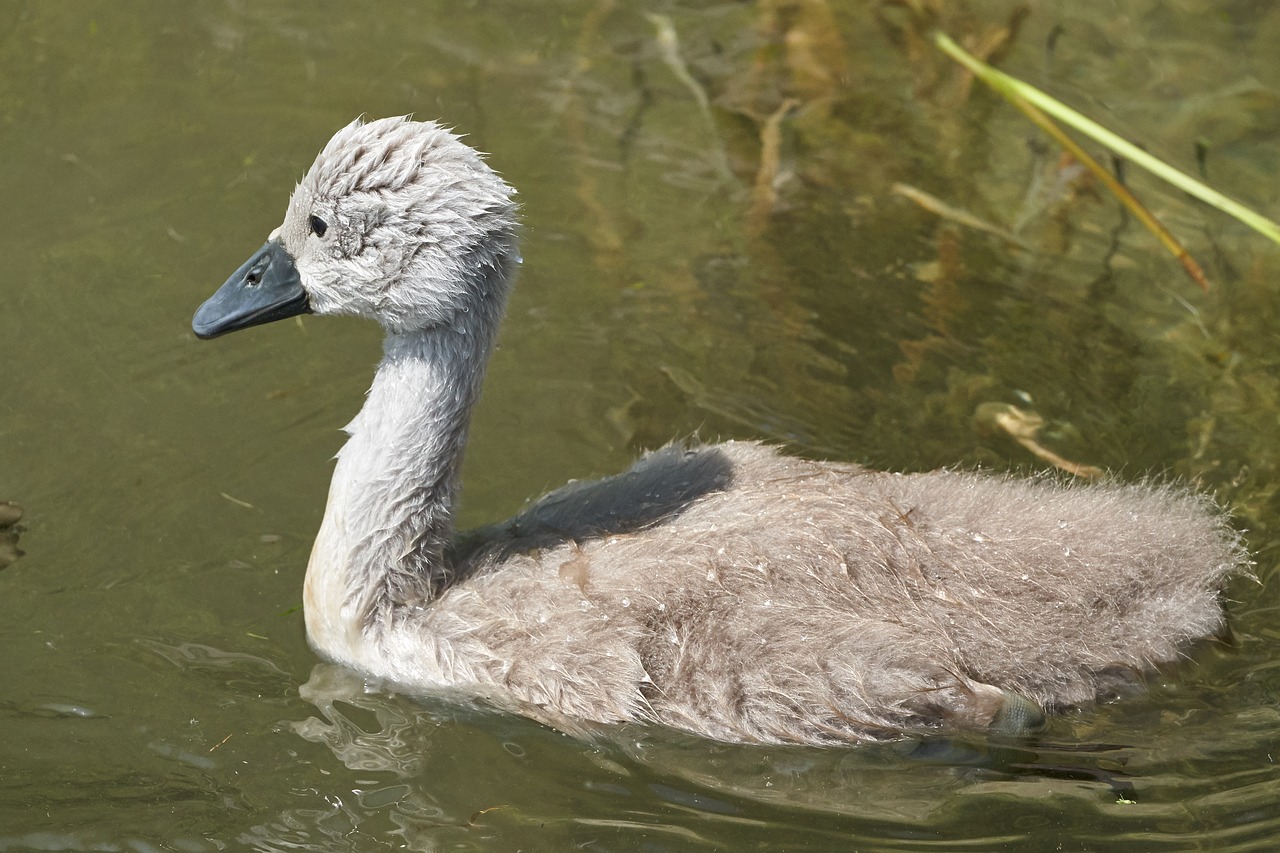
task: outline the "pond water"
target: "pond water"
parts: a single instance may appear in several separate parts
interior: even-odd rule
[[[1165,251],[1004,103],[966,82],[918,36],[922,25],[902,6],[808,0],[629,4],[605,2],[208,2],[10,3],[0,9],[0,498],[23,504],[22,558],[0,573],[0,850],[558,850],[1273,849],[1280,826],[1280,654],[1276,625],[1280,495],[1280,252],[1262,237],[1130,168],[1128,181],[1203,265],[1213,286],[1201,293]],[[1108,468],[1124,479],[1172,475],[1216,493],[1246,530],[1258,573],[1227,588],[1232,633],[1135,698],[1059,717],[1033,740],[927,740],[842,749],[734,747],[637,726],[586,742],[452,698],[420,702],[365,690],[350,672],[319,664],[304,642],[300,584],[335,453],[379,357],[378,330],[358,322],[307,318],[200,344],[189,331],[190,313],[280,221],[289,190],[332,131],[355,117],[410,113],[455,125],[522,192],[525,266],[478,411],[465,471],[464,524],[491,522],[566,479],[617,472],[642,450],[681,436],[769,438],[803,453],[914,471],[944,465],[1033,471],[1051,466],[982,417],[995,403],[1044,418],[1036,441],[1065,461]],[[925,3],[951,33],[1003,49],[999,63],[1268,215],[1280,214],[1280,13],[1264,2],[1118,0],[1083,4],[1035,3],[1010,40],[999,37],[1015,5]],[[1017,234],[1016,243],[926,210],[894,187],[901,182]]]

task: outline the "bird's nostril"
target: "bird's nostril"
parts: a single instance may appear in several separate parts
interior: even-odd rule
[[[254,265],[247,273],[245,277],[246,284],[249,286],[257,286],[262,280],[263,275],[266,269],[269,265],[269,261],[263,263],[260,259],[260,262]]]

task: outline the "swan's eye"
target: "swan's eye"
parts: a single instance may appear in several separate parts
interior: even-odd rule
[[[320,237],[324,236],[328,227],[327,223],[322,219],[316,216],[312,215],[309,220],[310,227],[315,234]]]

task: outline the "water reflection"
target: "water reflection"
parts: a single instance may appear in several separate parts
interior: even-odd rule
[[[1128,176],[1211,271],[1208,296],[1187,289],[1169,260],[1032,139],[1026,126],[900,30],[907,4],[681,2],[644,10],[620,3],[400,2],[324,9],[311,4],[132,0],[123,7],[11,3],[0,39],[1,162],[0,333],[6,388],[0,399],[0,496],[25,503],[24,557],[1,574],[0,850],[366,850],[402,843],[411,849],[995,849],[1271,849],[1277,833],[1280,690],[1276,540],[1279,518],[1276,253],[1180,197]],[[488,524],[565,479],[618,472],[641,450],[687,435],[782,438],[800,450],[898,468],[1040,465],[1021,444],[973,422],[984,403],[1033,408],[1045,420],[1037,441],[1067,460],[1117,470],[1126,478],[1163,470],[1218,492],[1247,526],[1260,577],[1227,590],[1236,646],[1209,650],[1145,696],[1058,721],[1039,741],[815,750],[737,749],[644,729],[575,738],[482,707],[348,690],[296,695],[315,661],[303,638],[298,589],[340,436],[377,358],[376,331],[352,324],[286,326],[211,357],[188,339],[189,308],[248,241],[275,225],[283,194],[333,128],[355,116],[411,113],[456,124],[522,190],[527,260],[478,416],[465,478],[465,525]],[[1276,206],[1279,13],[1267,3],[1033,4],[1001,63],[1192,171],[1197,139],[1212,183],[1266,211]],[[951,227],[891,190],[904,182],[1014,229],[1033,252]],[[999,38],[1007,4],[935,4],[955,33]],[[666,14],[674,50],[643,11]],[[677,68],[706,92],[712,123]]]
[[[329,834],[337,827],[394,827],[410,849],[481,849],[496,839],[535,838],[549,849],[682,850],[698,845],[818,850],[841,844],[886,849],[965,838],[966,848],[994,850],[1097,836],[1089,821],[1106,821],[1117,836],[1192,827],[1222,805],[1184,765],[1190,756],[1220,744],[1221,718],[1205,711],[1186,713],[1178,746],[1151,740],[1152,725],[1141,717],[1172,706],[1173,696],[1161,696],[1139,708],[1114,706],[1101,719],[1085,716],[1059,718],[1048,733],[1026,738],[927,739],[829,750],[720,744],[650,727],[606,727],[571,738],[458,696],[428,696],[415,701],[387,695],[344,668],[319,664],[301,690],[318,714],[290,725],[304,739],[325,745],[360,781],[358,788],[324,790],[325,808],[304,808],[247,836],[266,850]],[[1246,793],[1236,820],[1249,824],[1248,835],[1260,838],[1280,824],[1280,808],[1262,798],[1279,793],[1280,777],[1271,766],[1230,782]],[[1250,727],[1265,740],[1276,722],[1273,709]],[[1003,803],[1010,817],[975,821],[974,808],[985,812]]]

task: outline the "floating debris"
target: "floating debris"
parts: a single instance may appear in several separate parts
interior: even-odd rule
[[[1039,431],[1045,426],[1044,417],[1005,403],[984,403],[975,411],[975,420],[981,425],[991,425],[999,428],[1037,457],[1074,476],[1091,479],[1103,476],[1105,472],[1096,466],[1070,461],[1041,445],[1038,440]]]
[[[7,501],[0,501],[0,570],[6,568],[22,556],[23,552],[17,547],[20,529],[15,527],[25,514],[23,508],[15,503]]]
[[[16,524],[24,515],[24,509],[18,504],[7,501],[0,501],[0,528],[10,527]]]
[[[899,182],[891,186],[891,191],[912,201],[924,209],[945,219],[966,227],[996,236],[1016,247],[1026,250],[1030,248],[1020,237],[1003,227],[989,222],[965,210],[951,206],[937,197],[915,187]]]

